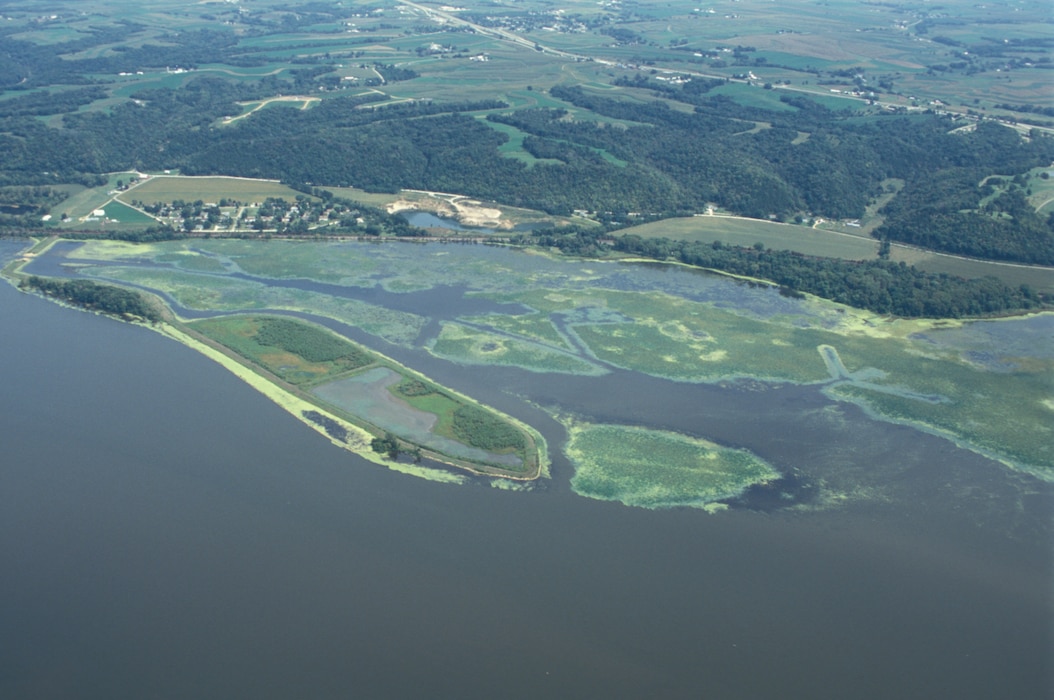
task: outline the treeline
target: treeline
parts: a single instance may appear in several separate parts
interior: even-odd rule
[[[39,227],[42,215],[67,198],[67,194],[51,187],[41,186],[0,186],[0,229],[19,229]]]
[[[381,75],[385,82],[393,82],[410,80],[419,76],[417,72],[411,69],[399,67],[393,64],[388,64],[374,63],[375,70]]]
[[[396,435],[388,430],[383,437],[376,437],[371,440],[371,449],[375,452],[387,455],[389,459],[396,461],[401,454],[408,454],[416,464],[422,460],[422,455],[420,447],[408,443],[408,448],[404,446]]]
[[[989,315],[1039,308],[1044,305],[1044,299],[1028,286],[1014,288],[994,278],[972,279],[926,273],[904,264],[880,260],[856,262],[806,256],[799,253],[724,245],[719,242],[710,244],[626,235],[580,229],[564,232],[550,229],[519,238],[520,242],[557,248],[575,255],[601,255],[610,250],[658,260],[674,260],[690,265],[773,282],[786,294],[794,296],[807,293],[858,308],[905,317],[948,318]]]
[[[138,243],[148,243],[173,240],[180,240],[187,237],[186,233],[168,226],[153,226],[143,229],[133,230],[135,229],[116,230],[112,229],[87,232],[64,230],[62,232],[63,237],[72,238],[82,238],[116,240]]]
[[[149,90],[135,94],[137,102],[114,106],[110,111],[66,113],[59,129],[28,115],[0,117],[0,183],[41,184],[78,181],[99,172],[177,169],[188,175],[216,174],[276,179],[307,189],[328,186],[354,186],[376,192],[395,192],[402,188],[456,192],[563,215],[584,209],[606,222],[684,215],[715,205],[744,216],[789,220],[795,217],[859,218],[890,177],[906,183],[883,213],[888,220],[876,235],[945,251],[1023,262],[1049,262],[1054,232],[1050,222],[1031,216],[1011,199],[1001,199],[982,212],[980,179],[993,174],[1011,176],[1054,161],[1054,139],[1035,133],[1026,141],[1011,129],[986,121],[969,133],[949,133],[956,124],[942,115],[865,116],[834,112],[803,96],[781,98],[792,110],[776,111],[740,105],[727,97],[711,95],[712,81],[694,80],[680,86],[653,87],[646,78],[635,81],[665,99],[682,101],[690,110],[671,109],[666,102],[638,103],[597,95],[577,87],[553,87],[552,96],[618,123],[569,120],[565,110],[529,109],[487,117],[525,132],[524,149],[542,161],[529,165],[499,153],[508,136],[467,113],[504,108],[502,101],[418,102],[369,108],[370,96],[325,99],[313,109],[267,109],[229,126],[217,126],[223,117],[241,113],[238,101],[273,84],[242,84],[215,78],[196,78],[178,90]],[[198,51],[207,35],[179,36],[180,47]],[[311,83],[324,77],[325,66],[308,68],[295,79]],[[225,35],[217,50],[228,51],[234,38]],[[307,223],[299,222],[284,233],[303,233]],[[967,194],[968,208],[956,205]]]
[[[590,94],[578,88],[554,88],[553,95],[607,116],[653,124],[664,136],[648,135],[648,129],[631,127],[622,132],[590,125],[565,126],[562,111],[519,113],[502,120],[530,133],[611,149],[624,159],[653,165],[691,193],[741,214],[785,218],[794,211],[839,218],[858,218],[886,178],[905,179],[906,185],[883,212],[889,220],[875,235],[949,252],[1025,262],[1051,262],[1054,245],[1054,222],[1042,219],[1018,200],[1002,197],[979,211],[972,211],[990,191],[979,186],[982,179],[993,174],[1012,176],[1054,161],[1054,140],[1035,131],[1026,141],[1013,130],[988,121],[965,133],[951,133],[951,120],[936,115],[859,117],[842,117],[803,97],[784,97],[783,101],[797,108],[789,113],[768,112],[769,128],[748,134],[734,116],[761,118],[760,110],[733,105],[726,97],[709,98],[703,89],[690,90],[665,86],[660,94],[681,93],[679,99],[696,106],[694,116],[676,112],[663,105],[630,104]],[[799,139],[799,132],[809,133],[806,140]]]
[[[985,186],[979,184],[989,174],[977,168],[951,168],[925,177],[915,177],[881,212],[887,219],[875,233],[879,237],[966,256],[1040,264],[1054,264],[1054,215],[1041,217],[1026,199],[1024,177],[1010,179],[1004,191],[997,194],[993,181],[998,179],[1000,185],[1007,184],[1001,179],[988,177]]]
[[[60,114],[74,111],[81,107],[108,96],[108,92],[102,87],[95,86],[53,92],[47,91],[26,94],[6,99],[0,101],[0,118],[27,116],[40,116]]]
[[[135,291],[82,279],[61,280],[31,276],[20,282],[20,287],[25,290],[34,290],[84,308],[122,317],[136,317],[153,322],[161,321],[161,315],[143,296]]]

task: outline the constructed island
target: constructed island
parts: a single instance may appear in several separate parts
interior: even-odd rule
[[[146,323],[166,335],[214,359],[269,398],[337,444],[369,460],[431,480],[459,482],[468,474],[526,483],[548,475],[545,440],[532,428],[435,382],[381,354],[368,349],[320,325],[291,316],[234,314],[195,320],[182,319],[157,296],[147,296],[133,289],[84,279],[62,280],[22,274],[22,267],[57,241],[51,238],[5,269],[3,274],[27,291],[33,291],[63,302],[129,321]]]

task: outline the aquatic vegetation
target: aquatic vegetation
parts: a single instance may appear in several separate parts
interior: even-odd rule
[[[630,426],[576,423],[569,424],[569,439],[564,451],[577,468],[570,484],[577,494],[597,499],[618,501],[627,505],[651,508],[686,506],[701,508],[740,495],[749,487],[779,478],[779,472],[748,451],[726,448],[707,441],[679,434]]]
[[[548,345],[510,336],[478,330],[460,323],[443,323],[439,336],[430,343],[429,350],[433,355],[465,364],[482,364],[515,366],[529,371],[592,375],[603,374],[605,370],[593,363],[568,351],[558,349]]]
[[[861,404],[878,418],[909,424],[945,436],[964,446],[1050,480],[1050,466],[1054,461],[1054,416],[1043,400],[1054,394],[1050,373],[1017,372],[1009,375],[984,372],[959,363],[920,360],[920,369],[910,373],[900,373],[873,383],[838,383],[827,389],[828,395]],[[941,401],[926,401],[917,395],[925,391],[945,398]],[[884,391],[892,381],[897,381],[900,390]]]
[[[689,381],[710,381],[733,376],[747,376],[785,381],[809,382],[822,380],[827,377],[822,360],[816,356],[815,345],[837,337],[822,331],[768,322],[740,315],[707,303],[693,301],[658,292],[629,292],[593,288],[581,294],[572,294],[565,290],[536,291],[512,297],[531,308],[542,308],[563,320],[569,330],[587,349],[592,358],[620,367],[657,376]]]
[[[824,391],[833,397],[858,403],[878,418],[912,425],[950,438],[959,444],[1050,480],[1054,455],[1054,421],[1043,401],[1054,395],[1054,362],[1042,356],[1049,352],[1042,342],[1033,349],[1008,347],[1007,353],[994,356],[1002,369],[994,371],[966,359],[955,345],[938,346],[915,338],[877,338],[845,334],[836,341],[837,352],[850,374],[850,381],[834,383]],[[1017,353],[1032,352],[1031,358]]]
[[[560,349],[571,350],[566,338],[556,329],[548,313],[535,312],[520,315],[490,314],[482,316],[466,317],[461,318],[465,323],[488,328],[508,334],[547,344]]]
[[[237,312],[269,309],[309,313],[341,322],[396,344],[411,345],[427,322],[424,317],[357,300],[296,288],[269,286],[261,282],[227,276],[195,274],[178,270],[117,266],[113,267],[92,267],[88,271],[92,276],[135,284],[170,296],[180,305],[192,310]]]
[[[1037,315],[1028,319],[972,322],[891,320],[817,300],[780,297],[775,291],[673,266],[562,260],[486,246],[225,240],[193,240],[138,245],[94,240],[71,250],[67,258],[86,275],[134,284],[169,296],[185,308],[205,311],[252,312],[282,310],[329,318],[409,349],[423,342],[431,355],[468,365],[515,367],[535,372],[599,375],[616,368],[689,382],[715,382],[736,376],[769,382],[818,383],[829,397],[858,404],[878,419],[913,425],[1047,479],[1052,479],[1051,412],[1054,397],[1054,315]],[[488,309],[441,321],[433,338],[421,337],[430,319],[400,310],[389,292],[441,288],[463,289],[470,304],[510,304],[508,313]],[[451,416],[444,408],[424,406],[438,397],[400,397],[431,415]],[[435,429],[453,439],[449,421]],[[311,370],[299,380],[312,383]],[[368,302],[353,297],[370,293]]]

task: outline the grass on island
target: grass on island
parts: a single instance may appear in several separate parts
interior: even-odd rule
[[[688,381],[711,381],[734,376],[748,376],[786,381],[811,382],[827,378],[825,367],[815,350],[816,345],[833,340],[828,333],[750,318],[718,308],[709,303],[693,301],[657,292],[624,292],[591,288],[585,293],[533,292],[514,297],[528,306],[567,317],[570,329],[591,352],[582,361],[599,360],[616,366],[657,376]]]
[[[684,506],[712,509],[717,502],[739,496],[752,485],[765,483],[781,477],[776,470],[749,451],[726,448],[710,442],[675,433],[619,425],[572,423],[569,427],[569,440],[565,448],[566,455],[576,466],[571,482],[573,490],[580,495],[601,500],[617,501],[627,505],[654,509]]]
[[[362,368],[377,362],[377,358],[357,345],[323,328],[287,318],[263,316],[235,316],[195,321],[188,325],[291,384],[301,386],[315,384],[349,371]]]
[[[96,277],[132,283],[170,296],[179,304],[189,309],[240,312],[266,309],[310,312],[355,327],[393,343],[405,346],[411,345],[427,322],[423,317],[373,304],[323,293],[290,288],[274,287],[252,281],[221,275],[192,273],[187,271],[115,266],[92,268],[90,273]]]
[[[541,473],[543,458],[537,453],[542,442],[531,430],[494,411],[458,395],[322,327],[293,318],[248,315],[196,320],[187,326],[238,354],[246,361],[325,401],[321,407],[341,420],[363,428],[379,437],[390,431],[400,441],[399,450],[412,454],[424,447],[425,455],[484,473],[534,478]],[[341,438],[345,428],[315,410],[301,411],[301,419],[327,430],[332,440]]]

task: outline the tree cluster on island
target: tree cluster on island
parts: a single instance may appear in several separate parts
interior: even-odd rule
[[[138,292],[107,284],[101,284],[87,279],[61,280],[41,277],[33,275],[23,279],[19,287],[28,290],[33,290],[83,308],[125,318],[145,320],[151,322],[159,322],[162,318],[157,309]]]

